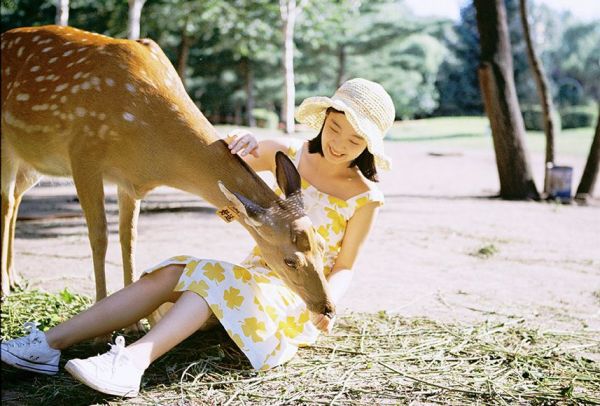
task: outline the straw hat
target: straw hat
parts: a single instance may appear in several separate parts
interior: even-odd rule
[[[347,81],[339,87],[332,98],[324,97],[311,97],[304,100],[298,108],[295,115],[297,121],[317,130],[321,130],[326,116],[326,110],[330,107],[345,113],[346,117],[356,132],[367,141],[367,150],[374,155],[376,166],[381,169],[391,169],[391,159],[385,155],[384,150],[383,138],[394,122],[395,114],[395,109],[391,98],[380,84],[361,78],[356,78]]]

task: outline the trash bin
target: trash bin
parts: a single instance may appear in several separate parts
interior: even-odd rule
[[[569,166],[556,166],[549,163],[546,168],[547,172],[546,178],[548,182],[547,192],[548,190],[548,198],[553,199],[557,199],[563,202],[570,202],[571,198],[572,176],[573,168]]]

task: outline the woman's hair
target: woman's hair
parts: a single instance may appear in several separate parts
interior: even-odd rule
[[[366,147],[357,158],[352,161],[348,167],[350,168],[357,166],[361,173],[369,180],[375,182],[379,181],[375,164],[374,156],[370,153]],[[318,153],[323,157],[322,141],[321,143],[322,133],[326,120],[324,120],[323,125],[317,136],[308,142],[308,149],[309,153]],[[332,111],[340,112],[339,111],[330,107],[326,112],[326,117]]]

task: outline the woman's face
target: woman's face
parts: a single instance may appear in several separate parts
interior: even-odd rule
[[[360,136],[356,132],[346,117],[344,113],[333,111],[327,115],[323,129],[321,141],[324,157],[329,161],[333,163],[341,163],[350,162],[357,158],[364,150],[367,146],[366,141]]]

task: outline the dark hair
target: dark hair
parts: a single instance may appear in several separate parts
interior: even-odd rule
[[[350,163],[348,167],[350,168],[357,166],[361,173],[369,180],[375,182],[379,181],[375,164],[374,156],[370,153],[366,147],[365,148],[362,153]],[[308,149],[309,153],[318,153],[322,156],[324,156],[323,152],[321,138],[322,140],[322,133],[325,123],[324,119],[323,125],[317,136],[308,142]],[[330,107],[326,112],[326,117],[332,111],[340,112],[339,111]]]

